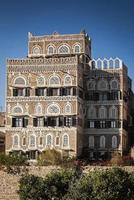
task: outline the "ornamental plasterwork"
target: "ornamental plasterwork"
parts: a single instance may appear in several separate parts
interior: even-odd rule
[[[71,114],[72,112],[72,107],[71,103],[67,102],[67,104],[65,106],[65,113],[67,114]]]
[[[53,103],[48,106],[47,109],[47,114],[60,114],[60,106],[56,103],[53,102]]]

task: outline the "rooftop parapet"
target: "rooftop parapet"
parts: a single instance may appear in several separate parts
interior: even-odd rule
[[[89,62],[89,64],[92,70],[93,69],[108,70],[112,70],[112,69],[116,70],[117,69],[121,69],[122,67],[126,67],[125,66],[122,60],[118,58],[114,58],[106,59],[107,58],[102,59],[98,58],[97,60],[93,59]]]

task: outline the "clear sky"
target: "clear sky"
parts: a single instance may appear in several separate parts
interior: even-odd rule
[[[134,81],[134,66],[133,68],[134,60],[134,0],[50,0],[0,0],[0,107],[2,106],[4,111],[5,104],[5,100],[6,64],[6,58],[25,58],[27,55],[27,38],[28,32],[32,32],[35,35],[40,35],[51,34],[56,31],[62,34],[75,33],[79,33],[83,29],[87,30],[86,31],[92,39],[92,57],[96,58],[99,57],[103,58],[104,57],[118,57],[122,59],[129,68],[129,74]]]

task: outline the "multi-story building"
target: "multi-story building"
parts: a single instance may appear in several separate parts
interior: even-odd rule
[[[0,112],[0,152],[4,152],[5,150],[5,112]]]
[[[130,86],[130,80],[127,74],[127,70],[122,61],[118,59],[102,60],[98,59],[97,61],[91,59],[91,40],[84,31],[79,34],[74,34],[62,35],[55,33],[51,35],[39,36],[34,36],[29,32],[28,49],[28,57],[25,59],[11,59],[7,60],[7,87],[6,110],[6,152],[10,153],[14,151],[22,152],[28,155],[30,159],[34,159],[41,152],[49,148],[54,148],[61,151],[63,155],[80,156],[84,151],[90,157],[97,157],[108,152],[111,152],[116,149],[123,153],[127,148],[128,134],[127,129],[129,112],[128,111],[128,98]]]

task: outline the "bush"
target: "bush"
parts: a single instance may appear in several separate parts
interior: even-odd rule
[[[120,156],[122,155],[117,152],[114,152],[112,155],[112,157],[110,161],[110,165],[115,166],[121,166],[125,165],[125,163],[122,156]]]
[[[59,170],[61,171],[54,172],[50,174],[47,175],[45,179],[39,178],[41,177],[36,177],[32,175],[22,177],[20,180],[20,187],[19,191],[20,197],[21,200],[45,200],[43,199],[50,200],[54,199],[57,200],[62,199],[62,198],[68,191],[70,184],[74,182],[78,177],[75,172],[76,171],[70,170]]]
[[[38,158],[38,165],[44,166],[51,165],[57,165],[61,164],[62,160],[61,154],[60,152],[55,150],[56,149],[49,149],[45,151],[40,154]]]

